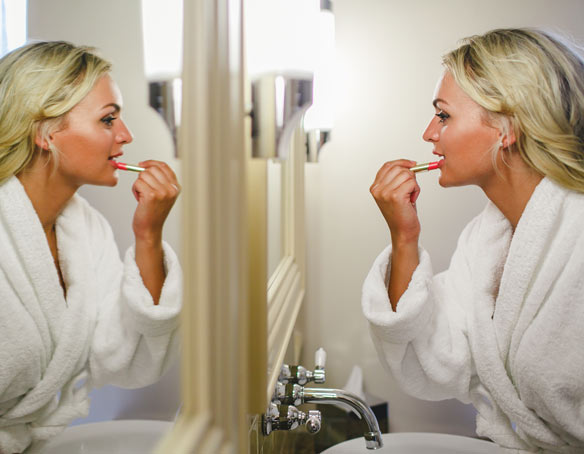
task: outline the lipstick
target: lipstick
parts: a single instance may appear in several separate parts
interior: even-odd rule
[[[124,163],[120,162],[114,161],[114,166],[118,169],[128,171],[141,172],[145,170],[145,168],[138,166]]]
[[[415,173],[424,171],[428,171],[440,168],[441,164],[441,161],[437,161],[428,163],[420,164],[419,164],[410,168],[409,170]]]

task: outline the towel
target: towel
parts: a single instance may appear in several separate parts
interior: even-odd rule
[[[79,195],[74,196],[57,219],[56,230],[60,266],[67,289],[65,297],[47,240],[37,215],[19,180],[13,177],[0,186],[0,320],[0,454],[19,452],[34,453],[40,451],[44,442],[60,432],[73,420],[87,415],[89,405],[88,394],[91,388],[111,384],[126,387],[138,387],[154,383],[163,373],[176,353],[178,319],[182,302],[182,273],[177,257],[167,243],[163,245],[166,277],[158,307],[154,305],[150,294],[143,284],[134,257],[134,247],[128,250],[122,263],[110,227],[106,220]]]
[[[370,323],[372,337],[382,363],[408,393],[420,398],[435,400],[455,397],[466,403],[472,402],[477,410],[477,434],[491,439],[510,452],[550,452],[567,453],[584,452],[584,274],[584,195],[568,191],[545,177],[534,191],[514,232],[503,214],[490,201],[482,213],[470,222],[462,233],[448,270],[434,276],[428,254],[420,246],[420,263],[399,302],[396,312],[392,312],[387,295],[387,278],[391,255],[391,246],[378,257],[364,283],[362,304],[364,313]]]

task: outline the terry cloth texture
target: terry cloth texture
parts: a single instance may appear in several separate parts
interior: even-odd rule
[[[134,257],[134,248],[129,248],[122,263],[110,226],[106,220],[79,195],[73,197],[57,220],[56,229],[60,266],[67,289],[65,297],[47,240],[35,210],[17,178],[12,178],[0,186],[0,368],[0,453],[35,453],[40,451],[45,441],[62,431],[72,420],[88,415],[88,393],[91,388],[110,384],[126,387],[142,387],[157,381],[172,361],[178,342],[177,330],[182,298],[182,273],[177,257],[167,244],[163,244],[166,278],[157,307],[143,284]]]
[[[434,276],[428,253],[420,246],[420,263],[398,304],[396,313],[391,310],[387,292],[387,278],[391,261],[391,246],[384,250],[376,260],[363,285],[362,309],[370,324],[372,337],[382,363],[410,395],[430,400],[457,398],[466,403],[473,403],[477,410],[477,433],[492,440],[510,452],[584,453],[584,195],[567,190],[544,178],[534,192],[513,234],[510,223],[492,203],[463,230],[448,270]]]

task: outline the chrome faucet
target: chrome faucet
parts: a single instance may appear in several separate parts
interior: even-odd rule
[[[359,397],[352,393],[342,390],[337,389],[315,388],[308,388],[295,384],[285,384],[278,383],[274,395],[273,402],[280,405],[289,405],[298,406],[305,403],[333,404],[339,402],[350,406],[357,414],[360,418],[364,420],[368,427],[368,431],[364,433],[366,448],[373,450],[380,449],[383,445],[382,438],[377,419],[369,406]]]
[[[316,368],[314,372],[307,371],[304,367],[283,365],[281,371],[272,400],[272,405],[280,405],[296,407],[302,404],[307,403],[333,404],[337,402],[349,405],[368,426],[368,431],[364,433],[366,448],[373,450],[380,449],[383,445],[382,438],[377,419],[369,406],[359,397],[347,391],[336,389],[314,388],[308,388],[301,386],[310,381],[317,383],[323,383],[325,378],[325,371],[326,353],[322,348],[316,352],[315,359]]]
[[[364,433],[366,448],[373,450],[380,449],[383,445],[382,436],[379,427],[377,419],[369,406],[359,397],[347,391],[336,389],[314,388],[303,388],[300,398],[302,402],[306,403],[313,402],[317,402],[323,404],[332,404],[336,402],[340,402],[349,405],[357,413],[359,417],[365,421],[368,427],[368,431]]]

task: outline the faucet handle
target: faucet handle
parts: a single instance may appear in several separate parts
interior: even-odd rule
[[[280,409],[275,403],[271,403],[266,412],[262,417],[262,430],[264,435],[268,435],[272,432],[278,430],[293,430],[302,425],[306,425],[308,432],[312,434],[316,433],[320,430],[321,424],[321,416],[319,411],[313,410],[307,414],[291,405]]]
[[[321,347],[315,352],[315,368],[318,369],[324,369],[325,367],[326,359],[327,355],[325,350]]]
[[[280,373],[278,378],[278,382],[283,383],[288,383],[288,381],[292,378],[292,374],[290,366],[287,364],[282,364]]]
[[[292,383],[285,383],[277,382],[272,400],[272,402],[278,405],[298,405],[302,404],[301,394],[302,392],[302,388],[300,385]]]
[[[285,384],[290,383],[297,383],[301,385],[305,384],[312,379],[312,372],[308,370],[302,366],[290,366],[286,364],[282,364],[280,374],[278,378],[278,381]]]
[[[278,430],[279,422],[279,410],[276,404],[270,403],[266,411],[266,413],[262,415],[262,431],[264,435],[269,435],[273,430]]]
[[[315,353],[315,369],[312,375],[313,375],[312,379],[315,383],[320,384],[324,383],[326,378],[325,369],[326,359],[327,355],[325,350],[321,346]]]
[[[321,384],[325,382],[325,373],[326,353],[323,348],[319,348],[315,354],[315,370],[313,372],[300,365],[296,366],[292,366],[285,364],[282,365],[278,381],[285,384],[290,383],[304,385],[310,382],[314,382],[318,384]]]
[[[311,434],[315,434],[319,432],[321,428],[322,419],[321,412],[317,410],[309,410],[306,425],[307,431]]]

